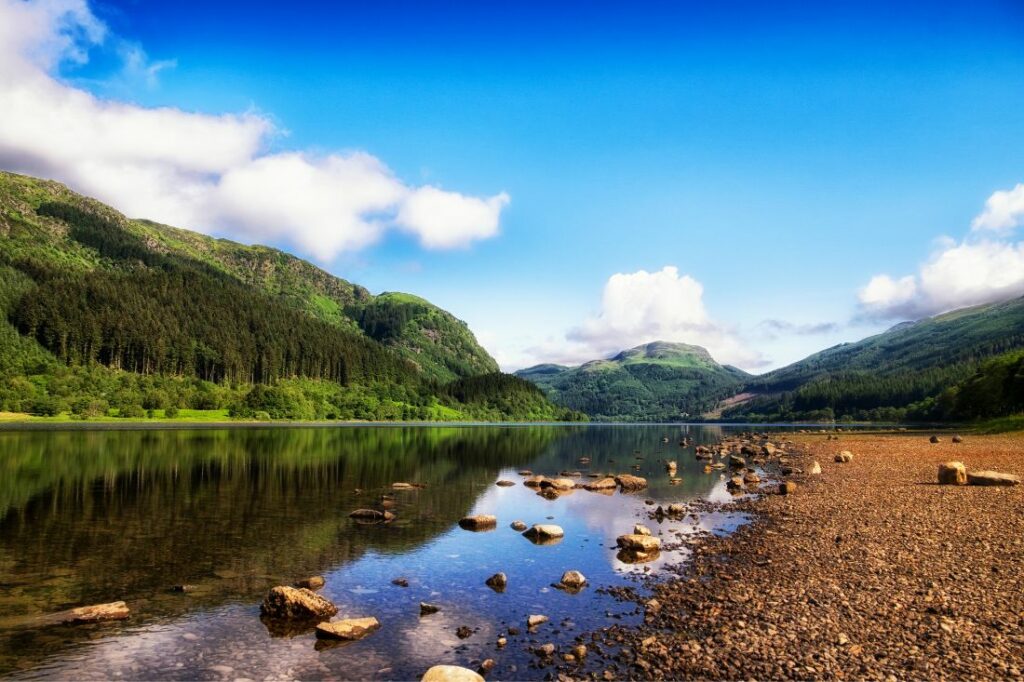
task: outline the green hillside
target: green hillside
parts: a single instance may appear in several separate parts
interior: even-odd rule
[[[970,378],[985,359],[1024,347],[1024,298],[964,309],[915,322],[902,323],[881,334],[853,343],[842,344],[820,352],[796,363],[752,379],[743,389],[756,395],[752,400],[726,411],[725,417],[733,419],[820,419],[841,418],[891,420],[922,414],[919,404]]]
[[[0,410],[37,413],[72,412],[80,416],[139,413],[145,410],[220,409],[241,416],[413,419],[555,419],[564,414],[530,386],[506,385],[519,399],[506,404],[521,411],[507,414],[485,400],[462,402],[446,385],[468,378],[497,375],[497,366],[463,322],[421,298],[391,293],[375,296],[300,259],[268,247],[244,245],[125,216],[96,201],[77,195],[58,183],[0,172],[0,301],[5,314],[0,322]]]
[[[554,403],[587,413],[592,419],[632,421],[669,421],[696,417],[710,409],[720,400],[736,392],[749,375],[733,367],[721,366],[701,347],[679,343],[655,342],[624,351],[606,360],[595,360],[574,368],[557,365],[541,365],[522,370],[515,374],[538,384]]]

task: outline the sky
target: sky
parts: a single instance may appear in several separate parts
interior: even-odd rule
[[[551,3],[372,2],[282,3],[0,0],[0,168],[58,179],[129,214],[244,242],[279,246],[375,292],[404,290],[424,297],[464,319],[506,371],[542,362],[577,364],[655,339],[702,344],[721,362],[763,373],[821,349],[878,332],[900,321],[1024,294],[1024,5],[1007,1],[900,3]]]

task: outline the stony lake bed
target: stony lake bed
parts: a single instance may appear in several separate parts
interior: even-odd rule
[[[655,579],[690,556],[690,544],[706,534],[727,533],[746,521],[745,514],[719,511],[715,504],[732,500],[724,473],[695,458],[695,447],[718,443],[726,432],[718,427],[640,426],[501,426],[8,432],[0,434],[3,480],[0,486],[0,674],[17,678],[158,678],[162,679],[417,678],[439,662],[476,669],[490,658],[494,678],[544,678],[583,640],[611,623],[640,624],[644,613],[621,594],[646,593]],[[380,626],[359,641],[331,641],[316,636],[315,623],[294,626],[261,616],[261,605],[270,590],[312,576],[325,579],[315,593],[337,605],[336,619],[375,618]],[[73,625],[52,623],[53,616],[75,607],[124,601],[131,614],[127,620]],[[646,526],[663,547],[640,555],[622,550],[618,536],[634,535],[637,523]],[[596,487],[606,474],[643,477],[643,488]],[[551,541],[531,542],[529,530],[536,524],[559,526],[565,535]],[[534,474],[569,481],[567,486],[525,485]],[[586,584],[570,590],[558,583],[572,570],[582,575]],[[393,519],[349,518],[360,508],[387,512]],[[473,530],[461,519],[493,515],[493,525]],[[651,511],[681,504],[686,511],[652,520]],[[502,591],[486,584],[498,572],[508,577]],[[546,615],[546,622],[528,628],[530,615]],[[537,655],[546,643],[554,646],[554,656]]]

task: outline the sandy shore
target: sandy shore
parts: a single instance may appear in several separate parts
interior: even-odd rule
[[[963,443],[929,443],[927,435],[841,435],[838,442],[816,435],[792,436],[791,463],[806,470],[815,459],[823,468],[821,476],[797,474],[785,477],[799,486],[793,495],[768,494],[734,505],[753,512],[758,520],[726,538],[708,538],[680,577],[655,587],[656,607],[647,608],[643,628],[614,626],[594,635],[586,675],[599,678],[714,679],[832,678],[845,679],[967,679],[1018,678],[1024,673],[1024,484],[1013,487],[938,486],[935,478],[939,462],[961,460],[970,468],[1024,474],[1024,433],[995,436],[966,436]],[[841,449],[855,453],[854,461],[842,465],[832,460]],[[580,678],[584,671],[564,665],[561,674]]]

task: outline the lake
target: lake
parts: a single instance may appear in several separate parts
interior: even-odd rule
[[[482,659],[495,659],[494,678],[543,678],[547,672],[529,648],[549,641],[563,648],[594,629],[640,618],[633,603],[620,602],[600,588],[630,586],[643,591],[643,579],[687,559],[685,547],[665,552],[649,563],[627,564],[616,558],[615,538],[643,522],[666,541],[688,533],[728,531],[743,519],[711,512],[660,523],[649,518],[650,504],[729,499],[721,472],[706,474],[690,448],[677,444],[683,434],[697,444],[718,442],[728,430],[717,426],[514,426],[386,426],[115,431],[111,430],[0,432],[0,674],[16,678],[276,679],[281,678],[419,678],[432,664],[449,663],[475,668]],[[339,606],[339,617],[376,616],[382,628],[363,640],[341,646],[318,643],[312,631],[284,632],[260,620],[259,605],[269,588],[316,574],[327,579],[321,593]],[[548,475],[578,470],[584,483],[590,473],[633,473],[648,478],[649,489],[633,494],[575,491],[550,501],[522,484],[522,469]],[[89,625],[39,627],[33,620],[73,606],[125,600],[133,613],[128,621]],[[395,492],[394,521],[384,524],[359,524],[347,516],[354,509],[374,506],[395,481],[418,483],[425,487]],[[516,520],[561,525],[566,535],[557,545],[535,545],[508,526]],[[581,570],[590,584],[576,595],[552,587],[566,570]],[[469,514],[496,514],[497,529],[472,533],[457,526]],[[499,570],[509,577],[505,593],[493,592],[484,581]],[[546,614],[551,620],[530,634],[524,625],[528,614]],[[678,460],[680,483],[670,483],[664,460]],[[421,600],[440,606],[439,613],[420,617]],[[511,628],[520,628],[502,650],[494,643]],[[473,630],[465,640],[455,634],[461,625]],[[173,592],[181,583],[193,586],[188,593]],[[508,488],[494,485],[501,478],[516,482]],[[391,584],[401,576],[409,587]]]

